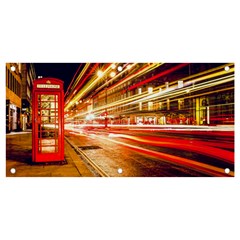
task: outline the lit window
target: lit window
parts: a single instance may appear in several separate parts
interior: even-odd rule
[[[183,107],[184,101],[183,99],[178,99],[178,108],[180,111]]]
[[[148,102],[148,110],[153,110],[153,102]]]
[[[152,93],[153,91],[153,87],[148,87],[148,93]]]
[[[178,88],[182,88],[183,86],[183,81],[178,81]]]

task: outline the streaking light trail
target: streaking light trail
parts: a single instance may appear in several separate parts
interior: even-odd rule
[[[203,173],[212,175],[213,176],[226,176],[225,169],[224,169],[207,164],[199,162],[194,160],[181,157],[174,155],[164,153],[151,150],[141,147],[123,142],[115,140],[101,136],[96,135],[97,138],[100,138],[106,141],[110,141],[120,145],[122,145],[135,151],[146,155],[155,157],[160,161],[168,162],[169,163],[173,163],[177,165],[184,166],[188,166],[188,167]],[[228,175],[230,176],[234,176],[234,173],[230,171]]]

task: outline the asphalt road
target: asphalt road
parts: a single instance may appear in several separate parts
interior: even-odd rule
[[[135,128],[127,129],[113,129],[91,128],[77,129],[74,131],[65,131],[65,135],[69,138],[74,145],[78,147],[110,176],[137,177],[187,177],[226,176],[234,176],[234,134],[231,132],[196,130],[187,131],[183,130],[166,129],[160,130]]]

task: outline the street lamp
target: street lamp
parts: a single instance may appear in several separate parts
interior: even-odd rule
[[[110,73],[110,77],[112,77],[112,78],[117,74],[113,71]]]
[[[102,77],[104,74],[104,72],[102,70],[98,70],[97,75],[98,77]]]
[[[86,116],[86,120],[93,120],[94,118],[94,114],[90,113]]]

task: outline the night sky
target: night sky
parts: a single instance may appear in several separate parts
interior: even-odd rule
[[[80,63],[34,63],[35,70],[36,72],[36,76],[49,77],[57,78],[63,81],[64,81],[64,91],[66,92],[67,89],[77,70],[80,65]]]

